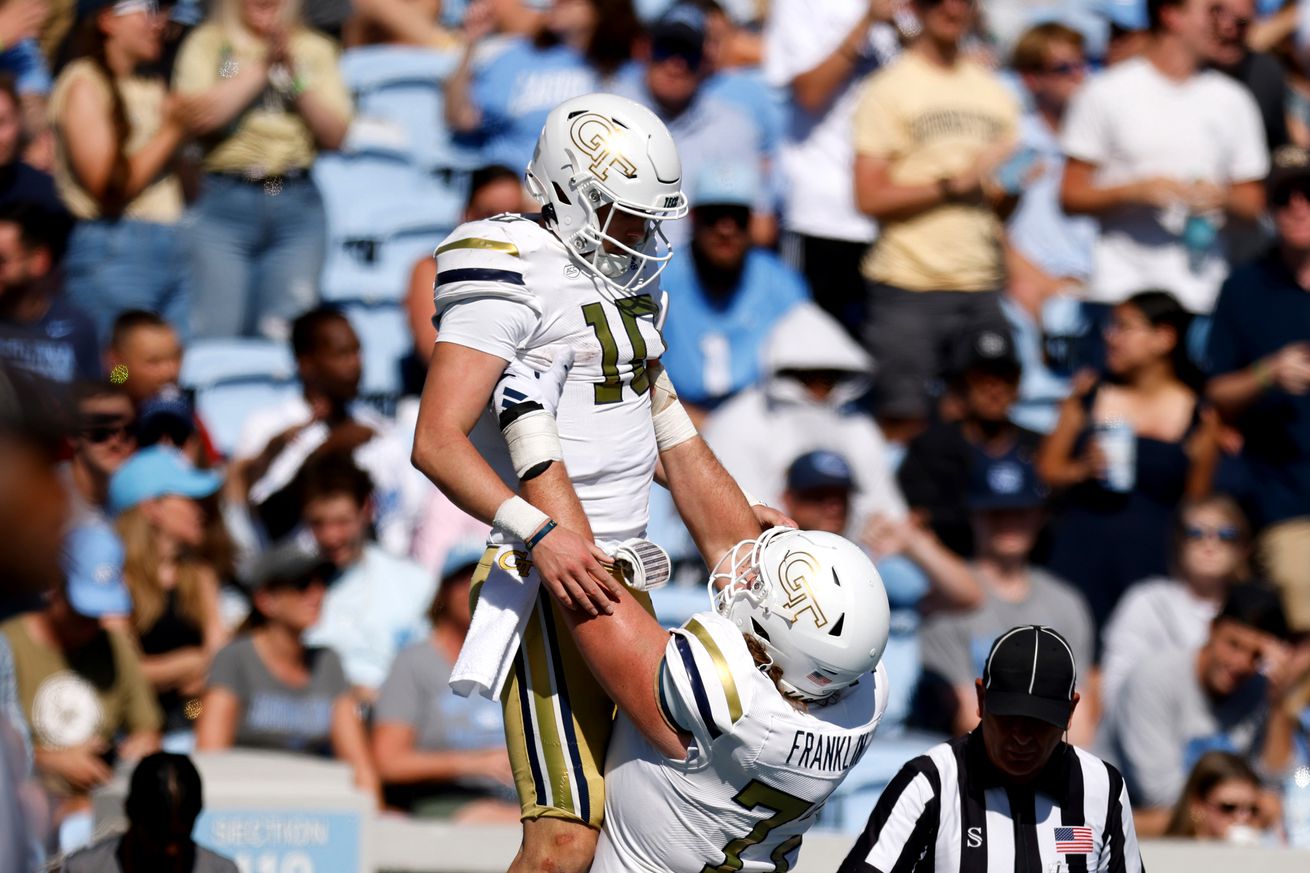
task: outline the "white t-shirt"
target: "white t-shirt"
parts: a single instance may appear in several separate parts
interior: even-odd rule
[[[1145,57],[1122,62],[1094,78],[1076,96],[1065,119],[1062,146],[1068,156],[1097,166],[1096,184],[1111,186],[1159,176],[1188,181],[1209,181],[1220,185],[1260,180],[1268,173],[1269,163],[1261,118],[1254,100],[1244,88],[1218,72],[1204,71],[1181,83],[1167,78]],[[1136,292],[1152,288],[1168,289],[1192,312],[1209,313],[1230,267],[1223,249],[1223,234],[1201,256],[1190,258],[1177,229],[1169,230],[1162,222],[1163,210],[1134,205],[1100,215],[1101,233],[1096,244],[1092,279],[1088,287],[1088,300],[1116,304]]]
[[[779,159],[786,184],[783,221],[788,230],[811,236],[857,242],[872,242],[877,232],[876,224],[856,208],[854,199],[852,122],[862,78],[877,67],[874,61],[864,61],[821,113],[810,113],[789,100],[790,112]],[[815,68],[839,46],[868,7],[867,0],[825,0],[821,4],[805,0],[774,0],[765,29],[764,72],[772,87],[787,89],[796,77]],[[892,34],[885,24],[871,29],[870,45],[880,52],[888,42],[879,36]]]
[[[387,551],[400,556],[408,556],[417,521],[431,487],[411,465],[406,441],[397,437],[391,422],[365,405],[356,403],[350,410],[352,417],[375,431],[377,435],[354,450],[352,457],[358,467],[369,474],[374,486],[374,520],[379,542]],[[251,485],[250,498],[253,503],[261,503],[289,484],[311,454],[325,442],[329,434],[328,425],[319,422],[310,425],[294,438],[272,462],[262,478]],[[272,438],[293,426],[310,421],[313,413],[307,401],[299,396],[292,401],[257,410],[246,419],[234,458],[244,460],[257,456]]]
[[[1181,581],[1163,578],[1151,578],[1135,584],[1127,590],[1110,616],[1102,632],[1103,650],[1101,662],[1101,697],[1107,712],[1113,709],[1130,677],[1140,664],[1167,651],[1196,649],[1205,642],[1219,606],[1215,602],[1198,597]]]

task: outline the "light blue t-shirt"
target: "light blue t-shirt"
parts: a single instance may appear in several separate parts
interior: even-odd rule
[[[662,276],[661,285],[669,292],[669,312],[663,331],[667,350],[661,359],[681,397],[691,403],[710,407],[761,380],[763,348],[773,327],[793,306],[809,298],[810,292],[802,276],[764,248],[748,252],[739,287],[725,300],[712,299],[699,282],[689,248],[678,251]]]
[[[0,73],[6,73],[14,77],[16,90],[21,94],[32,94],[47,95],[52,87],[52,78],[45,60],[35,39],[29,38],[21,41],[0,53]]]
[[[503,164],[518,172],[526,168],[550,110],[563,101],[597,90],[599,85],[598,75],[577,52],[563,44],[540,50],[529,39],[515,38],[474,71],[470,95],[482,114],[482,125],[478,135],[484,164]]]
[[[1021,254],[1049,275],[1084,279],[1091,275],[1094,244],[1097,236],[1097,222],[1088,216],[1068,216],[1061,210],[1059,195],[1065,157],[1056,136],[1035,113],[1029,113],[1022,119],[1020,127],[1020,147],[1033,150],[1039,175],[1027,185],[1008,224],[1011,242]]]

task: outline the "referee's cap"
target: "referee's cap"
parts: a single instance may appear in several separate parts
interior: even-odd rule
[[[1064,637],[1052,628],[1040,625],[1013,627],[998,637],[992,646],[985,665],[982,679],[985,690],[984,707],[992,715],[1032,717],[1062,728],[1066,727],[1072,712],[1076,675],[1076,664],[1070,647]]]

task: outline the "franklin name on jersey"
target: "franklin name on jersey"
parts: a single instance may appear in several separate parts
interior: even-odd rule
[[[516,357],[543,371],[566,346],[575,353],[556,416],[566,467],[598,539],[619,540],[643,535],[648,517],[648,500],[657,454],[650,409],[647,361],[661,357],[665,349],[657,326],[659,290],[655,282],[633,296],[618,297],[605,283],[578,265],[560,240],[531,216],[505,214],[460,226],[437,248],[438,270],[434,299],[439,341],[453,342],[509,360]],[[470,435],[475,446],[514,491],[518,487],[500,431],[489,411]]]
[[[756,871],[783,873],[793,868],[803,838],[818,811],[868,747],[888,700],[887,673],[881,664],[830,704],[797,709],[756,665],[738,628],[727,618],[708,612],[698,614],[670,636],[658,675],[660,709],[670,725],[692,737],[685,761],[664,758],[645,738],[627,716],[620,713],[607,760],[606,817],[592,873],[630,871],[689,873]]]

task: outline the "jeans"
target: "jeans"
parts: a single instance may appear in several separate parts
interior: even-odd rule
[[[165,318],[185,340],[187,336],[190,287],[189,274],[182,250],[181,232],[178,226],[126,219],[116,221],[92,220],[79,222],[72,232],[64,262],[65,290],[69,300],[94,321],[101,347],[106,347],[115,318],[125,310],[138,309],[155,312]]]
[[[194,280],[192,327],[195,337],[263,336],[280,341],[289,337],[290,321],[317,303],[319,278],[326,251],[326,221],[322,198],[311,179],[304,177],[258,183],[220,173],[205,176],[202,194],[186,221],[186,245]]]

